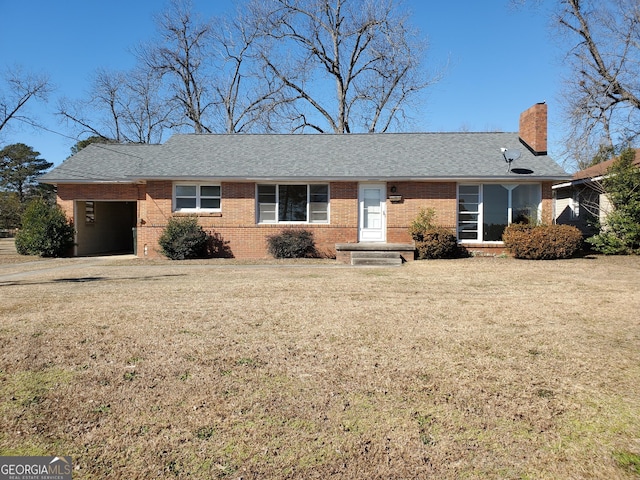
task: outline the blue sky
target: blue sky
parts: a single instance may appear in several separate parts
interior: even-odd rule
[[[562,122],[559,100],[562,77],[562,60],[564,53],[553,37],[548,7],[513,9],[508,0],[463,1],[405,0],[404,5],[413,12],[413,21],[427,37],[430,45],[427,61],[433,68],[449,63],[441,82],[429,89],[427,101],[410,114],[415,118],[410,131],[517,131],[519,114],[536,102],[547,101],[549,108],[549,152],[559,162]],[[13,122],[11,129],[0,132],[0,144],[25,143],[35,149],[47,160],[58,164],[68,157],[76,141],[63,136],[71,132],[53,115],[58,97],[83,98],[89,88],[92,74],[99,68],[122,70],[133,67],[134,61],[129,49],[155,35],[153,16],[164,8],[166,2],[159,0],[111,0],[107,2],[95,0],[0,0],[0,17],[4,20],[0,33],[0,69],[17,64],[30,71],[47,73],[57,88],[47,104],[30,104],[26,112],[44,126],[60,135]],[[194,8],[205,16],[219,14],[232,8],[232,1],[208,0],[193,0]]]

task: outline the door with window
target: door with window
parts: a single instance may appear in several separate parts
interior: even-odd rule
[[[359,184],[359,241],[364,242],[386,242],[386,184]]]

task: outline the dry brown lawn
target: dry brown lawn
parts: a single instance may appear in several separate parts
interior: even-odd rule
[[[182,262],[103,259],[0,261],[0,455],[72,455],[75,468],[74,479],[200,478],[499,479],[632,479],[640,475],[640,258],[597,257],[553,262],[530,262],[497,257],[415,262],[399,268],[343,268],[326,262],[276,262],[270,265],[244,265],[231,261]]]

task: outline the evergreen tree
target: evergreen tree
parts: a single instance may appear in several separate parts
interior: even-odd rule
[[[0,151],[0,189],[5,191],[16,192],[21,204],[24,204],[34,192],[38,185],[36,179],[42,173],[53,166],[53,163],[47,161],[39,157],[40,153],[33,150],[33,148],[22,143],[18,143],[7,146]]]
[[[73,246],[75,230],[73,225],[59,206],[49,204],[42,199],[36,198],[28,204],[22,218],[22,227],[16,235],[15,243],[17,252],[23,255],[38,255],[44,257],[56,257],[65,256]]]
[[[608,170],[603,182],[603,186],[613,208],[604,221],[600,233],[588,240],[596,250],[606,254],[640,254],[640,167],[634,164],[635,156],[635,149],[626,149],[621,154],[619,158],[615,160]]]
[[[114,144],[119,143],[114,140],[99,136],[91,136],[83,140],[77,142],[71,149],[71,155],[74,155],[89,145],[94,143],[105,144]]]

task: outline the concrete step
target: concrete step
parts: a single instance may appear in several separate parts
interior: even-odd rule
[[[350,253],[352,259],[357,258],[400,258],[399,252],[379,251],[354,251]]]
[[[372,251],[366,252],[352,252],[351,257],[351,265],[358,266],[402,266],[403,261],[399,253],[396,252]]]

